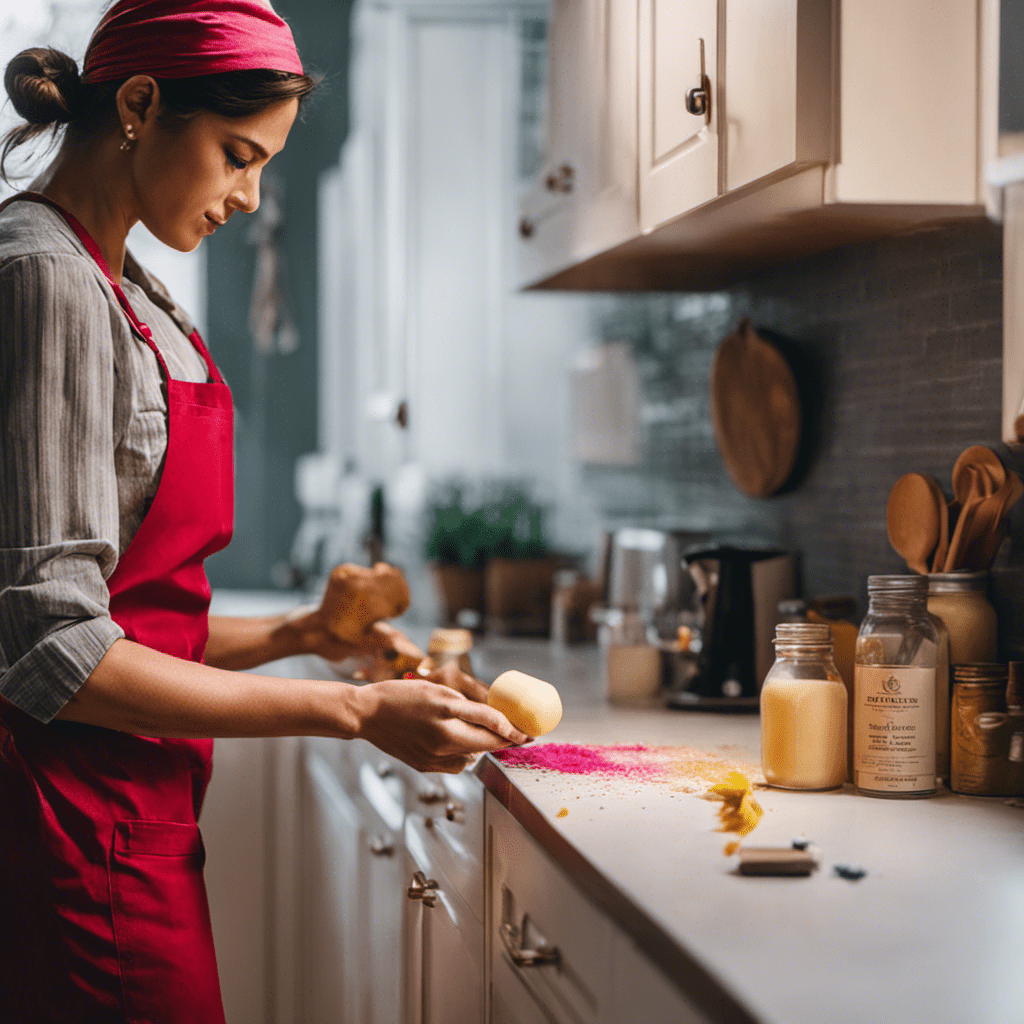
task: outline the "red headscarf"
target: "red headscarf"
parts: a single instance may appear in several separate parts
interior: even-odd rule
[[[265,4],[255,0],[120,0],[111,7],[92,36],[84,61],[83,79],[88,85],[146,73],[158,78],[187,78],[231,71],[265,69],[304,74],[289,26]]]

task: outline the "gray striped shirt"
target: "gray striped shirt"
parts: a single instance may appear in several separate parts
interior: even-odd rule
[[[56,211],[36,202],[17,201],[0,214],[0,695],[35,717],[48,722],[85,681],[122,630],[110,619],[107,581],[141,523],[159,484],[167,442],[167,391],[153,351],[133,334],[111,287],[73,231]],[[194,327],[159,282],[126,255],[122,288],[139,318],[149,325],[173,379],[206,381],[207,368],[187,337]]]

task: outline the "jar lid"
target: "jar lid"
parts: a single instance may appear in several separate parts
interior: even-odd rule
[[[985,592],[989,575],[987,571],[957,570],[946,573],[934,573],[927,576],[929,594],[977,592]]]
[[[451,628],[435,628],[431,633],[428,645],[428,654],[432,655],[443,654],[461,654],[469,652],[473,645],[473,637],[471,631],[467,629]]]
[[[816,646],[832,646],[831,628],[826,624],[801,622],[782,622],[776,625],[775,644],[786,644]]]
[[[867,585],[869,594],[901,594],[909,596],[926,596],[928,587],[928,582],[926,576],[902,574],[900,575],[869,575]]]
[[[966,663],[953,665],[954,681],[958,683],[987,684],[997,684],[1006,685],[1008,677],[1008,666],[1000,663]]]

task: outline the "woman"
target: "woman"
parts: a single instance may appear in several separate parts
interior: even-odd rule
[[[56,50],[25,50],[8,67],[4,85],[26,123],[7,138],[2,156],[45,130],[67,128],[52,165],[0,213],[0,696],[0,1020],[31,1022],[222,1022],[223,1017],[202,874],[202,843],[196,822],[209,775],[213,736],[316,735],[367,739],[420,770],[459,771],[472,753],[526,740],[463,679],[472,699],[436,682],[391,680],[356,687],[336,682],[287,680],[230,672],[298,652],[352,654],[327,632],[322,608],[287,619],[210,619],[203,558],[227,544],[232,526],[231,397],[195,329],[161,286],[134,262],[124,246],[127,233],[138,220],[167,245],[187,252],[235,213],[258,208],[260,171],[282,147],[312,80],[305,76],[287,24],[257,0],[121,0],[109,10],[90,42],[82,71]]]

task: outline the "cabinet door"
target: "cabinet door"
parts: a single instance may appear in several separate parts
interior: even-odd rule
[[[639,174],[641,227],[645,232],[714,198],[719,193],[719,93],[717,81],[718,0],[640,0],[639,35]],[[699,114],[701,96],[693,90],[703,90],[704,112]]]
[[[302,839],[301,862],[304,891],[301,909],[301,933],[298,988],[300,1001],[299,1018],[306,1024],[339,1024],[360,1019],[361,938],[366,932],[362,917],[364,889],[359,855],[366,842],[358,809],[342,787],[335,770],[318,754],[307,751],[302,764]]]
[[[612,923],[582,896],[562,869],[555,865],[505,808],[487,793],[485,807],[489,844],[489,872],[487,945],[491,972],[491,1014],[503,1014],[510,1022],[532,1022],[529,1009],[532,1003],[542,1008],[551,1020],[587,1024],[609,1020]]]
[[[537,178],[528,184],[521,204],[520,275],[525,284],[631,239],[639,230],[637,179],[637,0],[554,0],[549,28],[547,124],[544,158]]]
[[[423,839],[425,826],[418,816],[410,815],[406,823],[405,837],[407,852],[408,882],[412,882],[417,871],[431,883],[424,898],[408,901],[417,905],[407,916],[407,950],[410,957],[418,957],[419,965],[408,970],[410,985],[419,990],[411,993],[409,1024],[484,1024],[484,927],[454,886],[432,860]]]
[[[826,163],[832,154],[831,83],[832,30],[831,23],[832,0],[747,0],[742,4],[726,3],[725,58],[722,93],[724,100],[726,192],[787,169],[795,171],[814,163]]]

